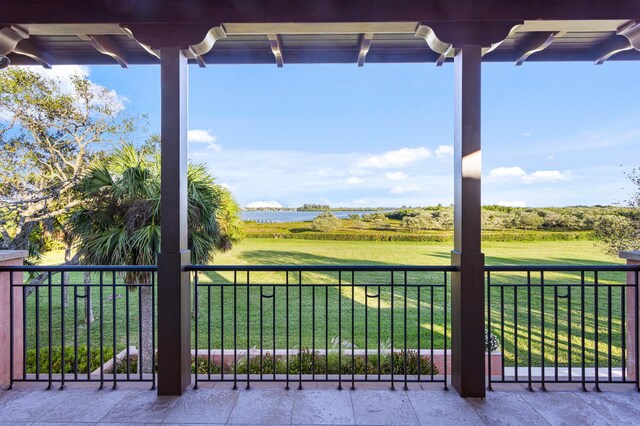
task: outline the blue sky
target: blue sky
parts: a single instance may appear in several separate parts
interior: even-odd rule
[[[352,65],[286,65],[281,69],[267,65],[190,67],[190,160],[207,164],[219,182],[228,185],[242,206],[258,202],[277,202],[284,206],[298,206],[305,202],[326,203],[336,206],[387,206],[448,204],[452,203],[453,67],[450,63],[438,68],[431,64],[366,65],[363,69]],[[608,62],[598,67],[590,63],[526,63],[522,66],[487,63],[483,65],[483,203],[525,206],[551,206],[623,203],[632,190],[623,173],[640,164],[640,83],[640,64]],[[128,100],[124,104],[128,112],[149,114],[149,132],[159,131],[159,67],[139,66],[125,70],[105,66],[86,69],[93,82],[107,87]]]

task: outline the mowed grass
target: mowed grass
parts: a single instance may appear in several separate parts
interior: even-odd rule
[[[324,348],[337,338],[354,343],[358,349],[376,349],[380,340],[385,347],[404,348],[423,348],[445,348],[445,329],[449,347],[450,327],[444,325],[444,273],[408,273],[405,278],[404,273],[395,273],[393,297],[390,289],[391,273],[358,272],[353,275],[346,269],[339,273],[304,272],[301,277],[296,273],[285,273],[251,273],[248,304],[247,299],[246,273],[236,274],[237,292],[232,291],[233,273],[199,273],[197,338],[195,319],[192,328],[193,346],[202,349],[262,347],[266,350],[305,347]],[[568,364],[571,344],[571,360],[575,365],[582,354],[581,288],[572,287],[569,302],[567,284],[580,283],[580,275],[571,273],[547,273],[544,282],[560,285],[546,289],[542,299],[540,287],[532,288],[529,305],[526,287],[495,288],[491,294],[492,332],[498,336],[508,364],[514,364],[516,335],[518,363],[526,366],[530,352],[533,365],[541,365],[543,326],[545,362],[550,363],[557,357],[561,364]],[[228,253],[217,255],[216,264],[443,265],[450,264],[451,243],[359,242],[247,239]],[[96,345],[102,335],[106,345],[116,347],[117,352],[128,345],[137,346],[138,320],[138,292],[116,287],[115,328],[113,320],[113,286],[102,289],[104,315],[100,315],[100,289],[92,286],[91,295],[96,321],[87,327],[83,313],[85,298],[72,296],[70,306],[65,309],[65,344],[86,344]],[[579,264],[620,264],[622,260],[606,255],[591,241],[484,243],[487,265]],[[610,273],[600,275],[598,326],[599,364],[605,365],[610,350],[613,361],[619,364],[622,356],[622,291],[611,284],[624,282],[624,273]],[[38,301],[40,314],[39,335],[40,345],[47,345],[49,340],[49,306],[51,306],[51,343],[60,346],[62,334],[62,300],[58,286],[53,286],[50,305],[48,292],[41,288]],[[584,291],[585,304],[584,345],[587,362],[595,362],[595,294],[591,287]],[[35,348],[36,336],[35,312],[36,297],[30,296],[27,306],[28,347]],[[492,275],[492,283],[526,284],[526,274],[502,273]],[[60,253],[50,253],[41,264],[61,263]],[[82,273],[72,273],[68,282],[82,284]],[[85,294],[84,287],[75,287],[79,297]],[[539,283],[539,274],[532,274],[532,283]],[[54,284],[60,283],[61,276],[53,275]],[[530,327],[533,338],[530,343],[526,337]],[[98,274],[93,274],[92,284],[98,283]],[[112,284],[112,277],[108,273],[104,281]],[[587,282],[593,282],[593,274],[586,274]],[[116,277],[117,284],[123,284],[122,277]],[[450,295],[446,310],[450,313]],[[127,310],[129,314],[129,328],[127,332]],[[609,290],[613,301],[608,305]],[[609,324],[609,308],[613,318]],[[499,321],[504,314],[503,328]]]

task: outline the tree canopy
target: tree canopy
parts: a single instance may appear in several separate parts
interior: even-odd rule
[[[59,225],[79,202],[72,194],[72,190],[92,163],[115,144],[130,137],[134,130],[134,119],[123,113],[123,105],[115,93],[93,83],[85,75],[75,74],[67,80],[51,78],[25,68],[13,67],[0,73],[0,249],[28,249],[32,255],[37,255],[45,246],[46,240],[43,236],[62,229]]]

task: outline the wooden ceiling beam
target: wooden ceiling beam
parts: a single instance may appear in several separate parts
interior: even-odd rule
[[[128,62],[125,54],[115,40],[111,36],[103,35],[78,35],[80,39],[87,41],[99,52],[112,58],[123,68],[128,68]]]
[[[617,30],[617,34],[623,36],[627,38],[634,49],[640,51],[640,22],[630,21]]]
[[[47,69],[51,69],[53,62],[49,54],[29,41],[29,33],[21,27],[13,25],[0,29],[0,55],[5,57],[10,53],[18,54],[29,57]]]
[[[374,36],[374,33],[365,33],[360,35],[359,49],[357,63],[358,67],[363,67],[365,62],[367,53],[369,52],[372,40]]]
[[[525,43],[517,55],[517,59],[515,65],[518,66],[522,65],[530,56],[547,48],[554,40],[563,36],[567,32],[553,32],[549,33],[543,32],[545,33],[537,33],[532,35]]]
[[[627,38],[616,35],[601,46],[598,51],[598,55],[595,64],[600,65],[607,61],[611,57],[617,53],[633,49],[633,47]]]
[[[158,59],[160,59],[160,51],[156,49],[153,49],[148,45],[141,42],[135,37],[130,29],[126,27],[122,26],[120,26],[120,30],[125,34],[136,42],[141,47],[150,54]]]
[[[270,44],[271,50],[275,58],[276,63],[278,68],[282,68],[284,64],[284,61],[282,49],[280,36],[277,34],[267,34],[268,39]]]

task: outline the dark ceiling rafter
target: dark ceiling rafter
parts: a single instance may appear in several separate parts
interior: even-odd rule
[[[278,68],[282,68],[284,65],[284,60],[282,48],[281,38],[279,34],[268,33],[267,36],[271,50],[274,56],[276,64]]]
[[[49,54],[28,40],[30,36],[27,30],[15,25],[11,25],[0,29],[0,56],[6,56],[11,53],[15,53],[21,55],[26,56],[30,58],[47,69],[52,68],[53,60]]]
[[[565,35],[567,32],[562,31],[558,32],[551,32],[547,33],[543,32],[531,34],[517,54],[515,65],[518,66],[522,65],[530,56],[547,48],[555,40]]]
[[[124,52],[112,36],[104,35],[87,35],[79,34],[78,37],[83,40],[88,42],[98,51],[103,54],[111,57],[123,68],[128,68],[128,63],[126,55]]]
[[[357,67],[363,67],[368,53],[370,49],[372,40],[374,36],[374,33],[362,33],[359,38],[359,43],[357,63]]]

